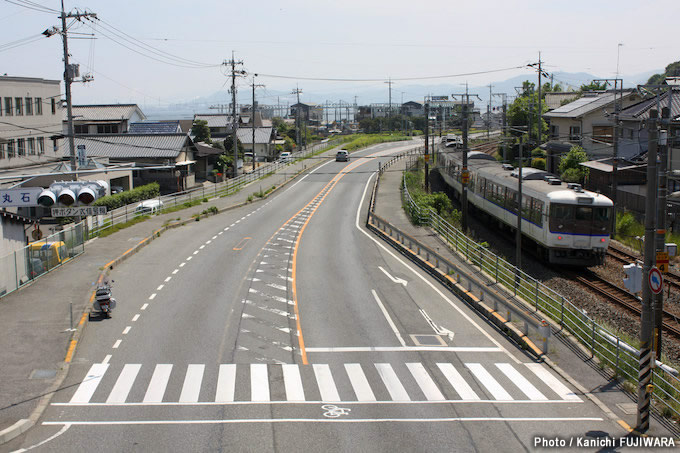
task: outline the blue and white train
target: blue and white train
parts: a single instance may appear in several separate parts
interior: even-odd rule
[[[580,266],[602,265],[610,239],[613,204],[608,197],[582,189],[579,184],[566,184],[548,172],[532,168],[524,168],[522,174],[522,234],[534,242],[540,256],[550,263]],[[501,226],[506,225],[516,230],[518,206],[518,171],[509,165],[499,163],[490,155],[474,151],[468,153],[468,168],[470,175],[468,187],[468,201],[478,210],[497,220]],[[462,152],[448,147],[438,153],[437,166],[445,182],[460,195],[461,189]]]

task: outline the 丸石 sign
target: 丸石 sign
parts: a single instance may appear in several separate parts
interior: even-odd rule
[[[39,187],[32,187],[30,188],[26,188],[8,189],[0,190],[0,208],[7,207],[25,207],[38,206],[38,198],[43,189]]]
[[[61,217],[82,216],[101,215],[105,215],[107,211],[105,206],[77,206],[75,207],[60,207],[51,209],[51,213],[52,217]]]

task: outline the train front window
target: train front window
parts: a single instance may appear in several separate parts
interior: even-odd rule
[[[592,208],[588,207],[576,207],[575,212],[575,219],[578,223],[580,221],[584,222],[588,222],[592,221],[592,217],[593,213]]]
[[[611,226],[611,208],[607,207],[594,207],[593,210],[593,234],[609,234]]]
[[[550,207],[550,231],[555,232],[568,232],[572,226],[573,222],[574,206],[562,204],[552,204]]]

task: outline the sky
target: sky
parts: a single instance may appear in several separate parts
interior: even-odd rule
[[[419,2],[400,0],[307,0],[261,1],[205,0],[196,3],[176,0],[65,1],[66,12],[95,12],[98,20],[76,22],[69,27],[69,46],[72,62],[81,64],[80,71],[94,74],[93,82],[73,84],[74,104],[135,102],[141,105],[165,106],[223,92],[227,103],[228,73],[223,63],[234,55],[248,75],[239,79],[239,93],[246,93],[255,73],[260,101],[267,104],[298,87],[305,93],[359,92],[384,87],[387,102],[387,80],[393,80],[393,98],[409,100],[409,92],[399,92],[399,86],[452,84],[461,86],[466,82],[478,86],[524,74],[536,76],[526,65],[538,61],[539,51],[547,72],[584,72],[612,78],[618,73],[626,76],[664,68],[669,63],[680,60],[680,48],[673,20],[680,16],[679,0],[631,1],[536,1],[490,0],[486,1],[424,0]],[[0,0],[0,74],[61,80],[63,72],[63,49],[59,34],[48,38],[39,35],[46,29],[61,25],[58,17],[61,4],[59,0]],[[309,79],[352,79],[342,81]]]

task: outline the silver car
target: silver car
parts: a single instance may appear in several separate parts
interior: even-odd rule
[[[345,150],[339,150],[336,155],[336,162],[348,162],[349,160],[349,153]]]

